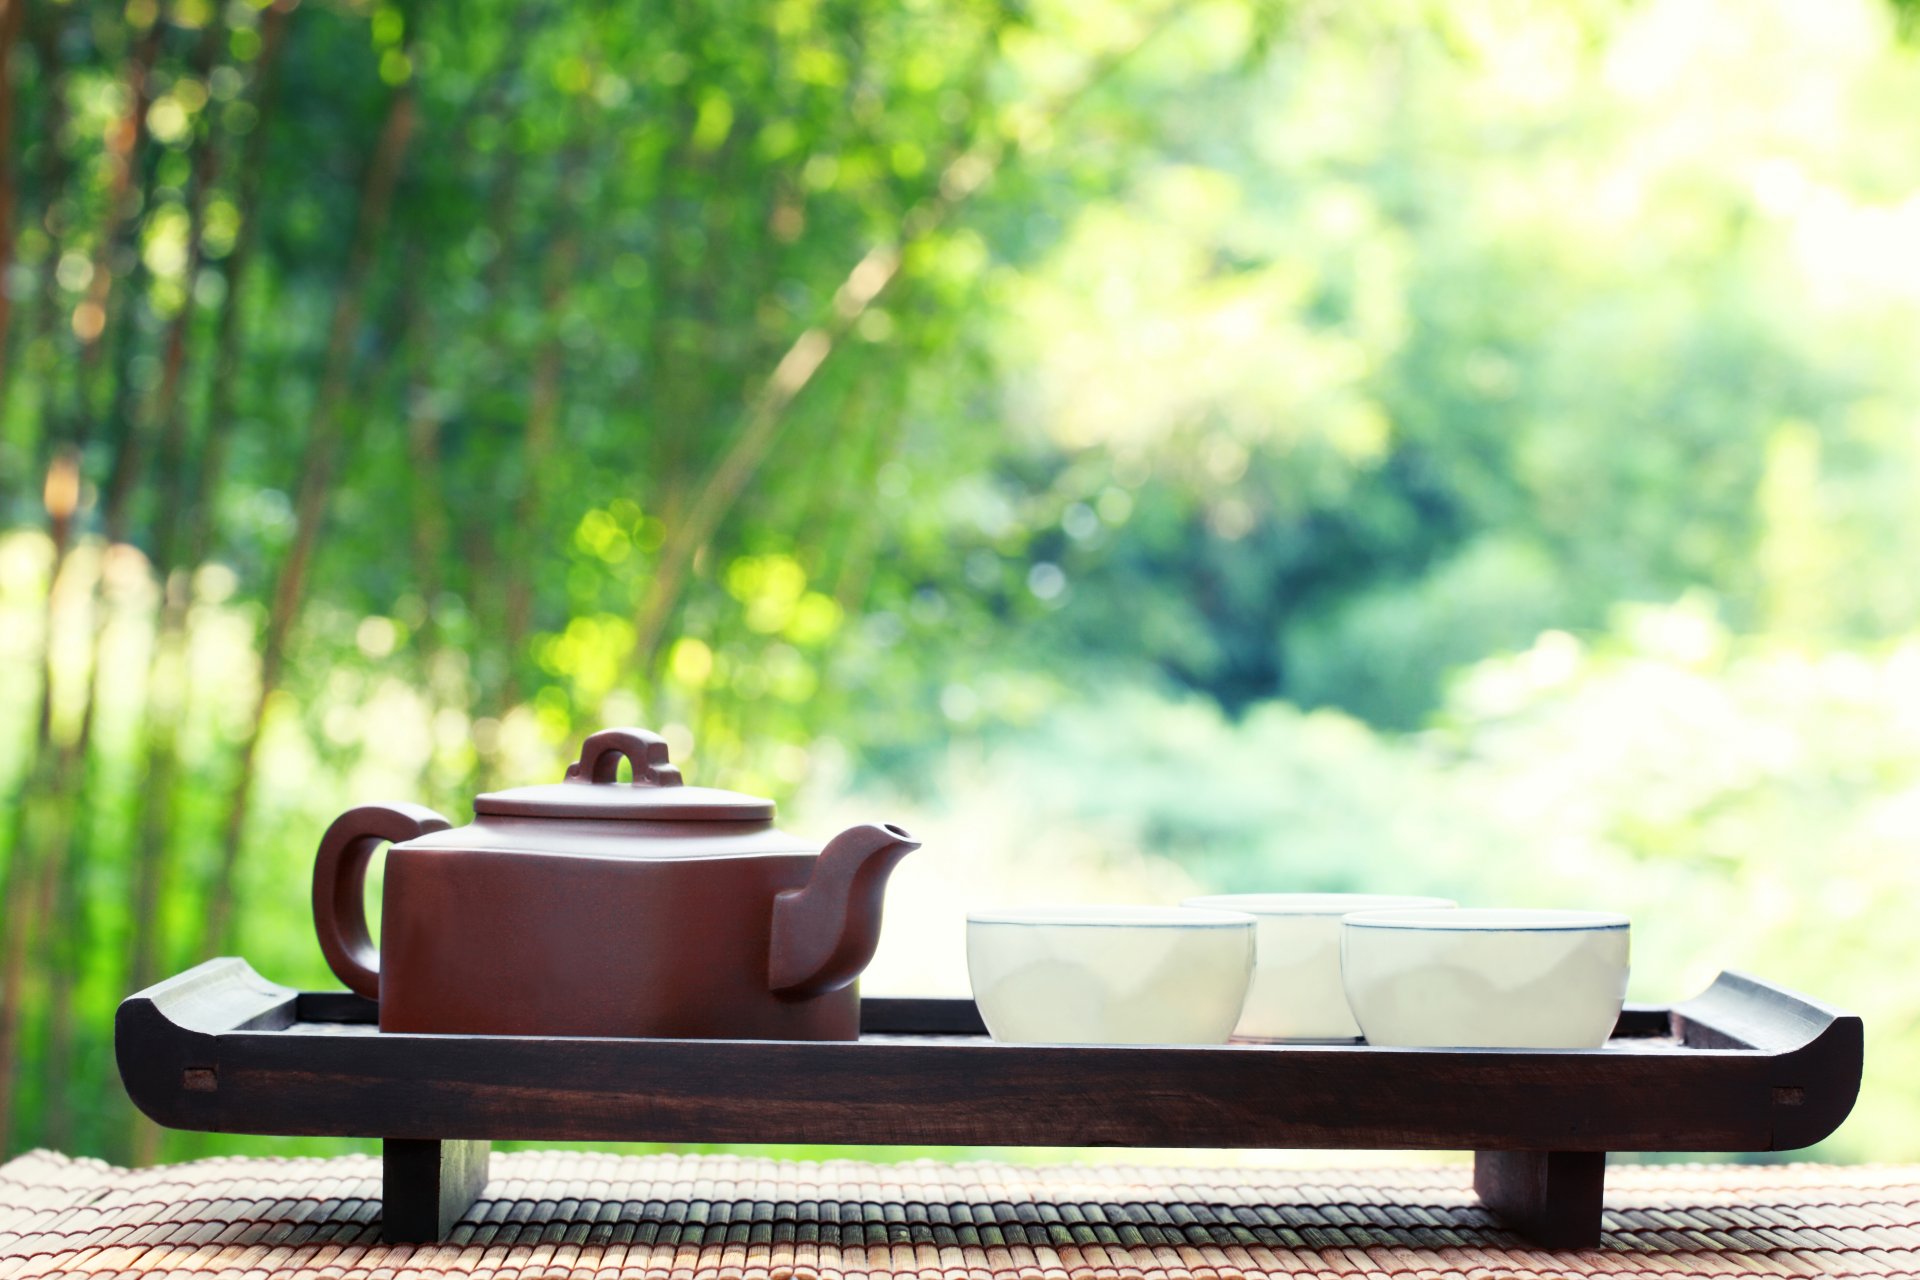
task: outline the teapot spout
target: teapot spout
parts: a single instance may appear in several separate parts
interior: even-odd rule
[[[866,824],[843,831],[821,851],[806,886],[779,892],[774,899],[768,976],[772,993],[787,999],[805,999],[843,987],[855,980],[873,956],[879,937],[883,895],[888,875],[901,858],[919,847],[919,842],[898,826]]]

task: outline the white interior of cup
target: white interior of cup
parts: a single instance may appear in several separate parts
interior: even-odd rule
[[[1321,915],[1343,915],[1355,912],[1397,909],[1454,909],[1453,900],[1429,896],[1355,893],[1262,893],[1258,894],[1213,895],[1184,899],[1182,904],[1189,907],[1238,911],[1260,916]]]
[[[968,924],[1018,925],[1023,926],[1229,928],[1243,928],[1253,924],[1253,917],[1243,912],[1164,906],[1088,905],[1001,909],[968,912]]]
[[[1509,932],[1624,929],[1629,928],[1629,918],[1623,914],[1592,911],[1523,908],[1455,908],[1370,911],[1347,915],[1344,922],[1348,928],[1379,928],[1425,930],[1505,931]]]

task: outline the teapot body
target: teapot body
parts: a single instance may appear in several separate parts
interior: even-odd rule
[[[771,923],[777,894],[806,886],[818,851],[772,830],[705,832],[693,837],[662,830],[637,835],[648,845],[725,842],[732,851],[714,857],[692,852],[642,858],[538,851],[498,838],[506,819],[435,833],[397,846],[389,853],[383,896],[379,1004],[382,1031],[468,1034],[849,1040],[858,1035],[858,983],[804,998],[782,998],[768,989]],[[636,839],[631,824],[604,824],[609,844]]]
[[[875,951],[886,879],[896,862],[919,844],[899,827],[868,824],[847,829],[822,848],[775,829],[770,800],[682,784],[661,739],[643,729],[614,729],[590,736],[563,783],[481,795],[473,823],[457,829],[435,812],[413,804],[369,805],[340,815],[322,838],[314,866],[313,908],[321,949],[347,987],[378,1002],[381,1031],[475,1035],[789,1039],[853,1039],[859,1034],[858,976]],[[367,926],[363,889],[369,860],[381,843],[390,843],[382,899],[382,940],[376,949]],[[630,760],[634,781],[616,782],[617,759]]]

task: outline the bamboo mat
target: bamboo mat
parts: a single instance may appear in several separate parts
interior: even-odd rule
[[[1605,1243],[1600,1250],[1548,1253],[1498,1228],[1474,1200],[1465,1167],[1317,1169],[806,1163],[726,1156],[679,1157],[530,1152],[494,1155],[486,1195],[444,1244],[387,1247],[378,1240],[379,1161],[366,1155],[328,1160],[223,1159],[131,1171],[38,1151],[0,1167],[0,1280],[60,1275],[215,1276],[223,1280],[429,1280],[448,1273],[512,1280],[554,1277],[648,1280],[830,1280],[911,1275],[953,1280],[1297,1276],[1920,1275],[1920,1167],[1734,1166],[1617,1167],[1609,1171]]]

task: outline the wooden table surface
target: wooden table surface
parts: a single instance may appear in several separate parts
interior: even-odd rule
[[[428,1280],[439,1275],[746,1280],[912,1275],[960,1280],[1274,1276],[1920,1275],[1920,1167],[1787,1165],[1620,1166],[1610,1173],[1602,1248],[1548,1253],[1497,1227],[1475,1200],[1466,1166],[1286,1169],[1081,1165],[800,1163],[731,1156],[680,1157],[530,1152],[493,1155],[488,1190],[446,1243],[408,1246],[379,1243],[379,1161],[370,1155],[324,1160],[227,1159],[135,1170],[38,1151],[0,1166],[0,1280],[59,1275],[217,1276],[224,1280]]]

